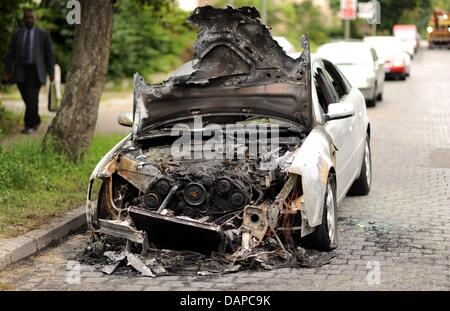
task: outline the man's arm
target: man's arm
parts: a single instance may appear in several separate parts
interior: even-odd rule
[[[13,66],[15,62],[16,51],[18,32],[17,30],[16,32],[14,32],[11,38],[10,45],[7,53],[5,56],[4,63],[5,69],[4,67],[5,72],[4,72],[6,81],[7,79],[8,81],[12,73]]]
[[[49,76],[51,81],[55,80],[54,79],[54,68],[55,64],[54,61],[54,57],[52,47],[51,40],[49,32],[45,32],[45,59],[47,70]]]

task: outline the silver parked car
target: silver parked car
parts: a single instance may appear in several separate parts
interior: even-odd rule
[[[201,251],[210,250],[246,256],[269,240],[278,242],[284,251],[290,250],[282,245],[305,243],[319,250],[329,251],[337,246],[337,207],[349,191],[358,195],[367,195],[370,191],[372,176],[370,144],[370,126],[363,95],[351,85],[337,67],[327,60],[310,56],[308,37],[302,39],[304,51],[298,59],[288,56],[271,36],[266,27],[261,24],[254,11],[205,7],[196,10],[190,20],[201,27],[195,47],[195,60],[186,64],[168,80],[160,84],[149,85],[137,74],[134,79],[135,87],[133,113],[119,115],[119,123],[131,127],[131,133],[116,146],[99,162],[90,179],[87,201],[87,217],[90,228],[97,233],[125,239],[149,247]]]
[[[382,101],[384,86],[385,74],[383,65],[383,61],[379,59],[375,50],[363,42],[342,42],[328,43],[318,48],[318,55],[331,61],[342,71],[351,84],[359,89],[363,94],[368,106],[375,106],[378,99]]]

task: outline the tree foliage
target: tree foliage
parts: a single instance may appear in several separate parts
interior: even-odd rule
[[[381,30],[392,31],[393,26],[396,24],[413,23],[417,25],[419,29],[425,29],[427,22],[432,10],[432,5],[431,0],[380,0],[381,8]]]
[[[179,65],[181,61],[179,56],[189,49],[195,37],[195,31],[186,21],[189,13],[180,10],[174,0],[117,0],[114,5],[114,17],[113,39],[110,63],[109,78],[115,80],[126,78],[138,71],[145,75],[157,72],[166,72]],[[29,7],[34,9],[37,16],[37,25],[49,31],[51,35],[56,62],[61,66],[64,82],[70,64],[75,26],[67,24],[66,17],[69,10],[66,6],[68,0],[43,0],[38,4],[31,0],[0,0],[0,9],[2,16],[0,23],[0,37],[8,39],[0,41],[0,58],[5,55],[12,32],[16,28],[21,25],[22,8]],[[2,72],[3,62],[0,62],[0,73]]]
[[[64,75],[66,73],[69,65],[72,44],[74,32],[74,27],[66,23],[66,0],[43,0],[38,4],[31,0],[2,0],[0,3],[0,10],[2,14],[0,21],[0,37],[5,39],[0,41],[0,57],[3,58],[6,53],[12,33],[16,29],[22,25],[22,10],[26,7],[31,8],[35,11],[37,18],[37,26],[45,29],[51,33],[52,41],[56,62],[62,67]],[[0,74],[3,70],[3,62],[0,62]]]
[[[157,72],[167,72],[181,63],[180,56],[183,52],[191,47],[195,36],[195,31],[186,21],[188,13],[180,10],[174,2],[167,2],[163,4],[135,1],[121,0],[116,3],[114,20],[112,48],[109,74],[111,78],[116,79],[129,76],[138,71],[145,76]]]
[[[12,33],[17,26],[20,25],[21,16],[20,12],[22,7],[26,1],[22,0],[2,0],[0,3],[0,10],[1,14],[0,23],[0,74],[3,73],[3,58],[6,53],[9,46],[9,39]]]
[[[71,54],[74,36],[74,25],[69,25],[66,20],[66,16],[68,9],[66,8],[67,0],[42,0],[41,4],[35,8],[35,10],[38,18],[39,26],[50,32],[51,36],[56,63],[60,65],[62,69],[62,75],[64,82],[70,64]]]
[[[437,9],[448,11],[450,11],[450,1],[448,0],[432,0],[433,7]]]
[[[325,25],[324,21],[324,17],[319,8],[315,6],[311,0],[306,0],[299,3],[288,3],[278,4],[274,7],[275,13],[268,16],[268,21],[269,25],[274,25],[274,30],[287,38],[297,46],[299,47],[300,43],[300,39],[302,35],[308,33],[310,39],[312,43],[312,47],[325,43],[328,39],[328,29]],[[281,29],[278,25],[284,25]]]

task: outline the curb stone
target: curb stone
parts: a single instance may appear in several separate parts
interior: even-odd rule
[[[67,213],[65,216],[57,218],[53,221],[47,229],[39,229],[28,232],[21,236],[4,240],[0,240],[0,270],[1,270],[13,263],[15,263],[36,253],[42,250],[53,242],[65,237],[71,233],[80,229],[86,225],[85,207],[80,207]]]

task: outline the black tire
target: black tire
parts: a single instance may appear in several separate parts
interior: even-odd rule
[[[381,93],[377,96],[377,100],[379,101],[383,101],[383,93]]]
[[[372,99],[366,101],[366,106],[369,107],[375,107],[377,102],[377,91],[376,86],[374,90],[374,94],[372,98]]]
[[[360,176],[354,182],[352,186],[349,191],[349,195],[360,195],[362,196],[367,195],[370,193],[372,181],[372,165],[371,156],[370,139],[368,135],[366,137],[365,150],[361,170]]]
[[[328,252],[336,248],[338,240],[337,233],[337,218],[336,214],[337,210],[336,185],[334,176],[328,176],[327,190],[325,196],[321,225],[317,226],[314,232],[304,238],[303,244],[307,246],[315,249],[320,251],[324,251]],[[332,219],[332,222],[329,227],[329,219]],[[330,206],[332,209],[330,214],[329,212]]]
[[[402,81],[405,81],[407,77],[407,76],[406,72],[405,74],[400,75],[399,79]]]
[[[369,107],[375,107],[376,105],[376,101],[372,100],[366,100],[366,106]]]

